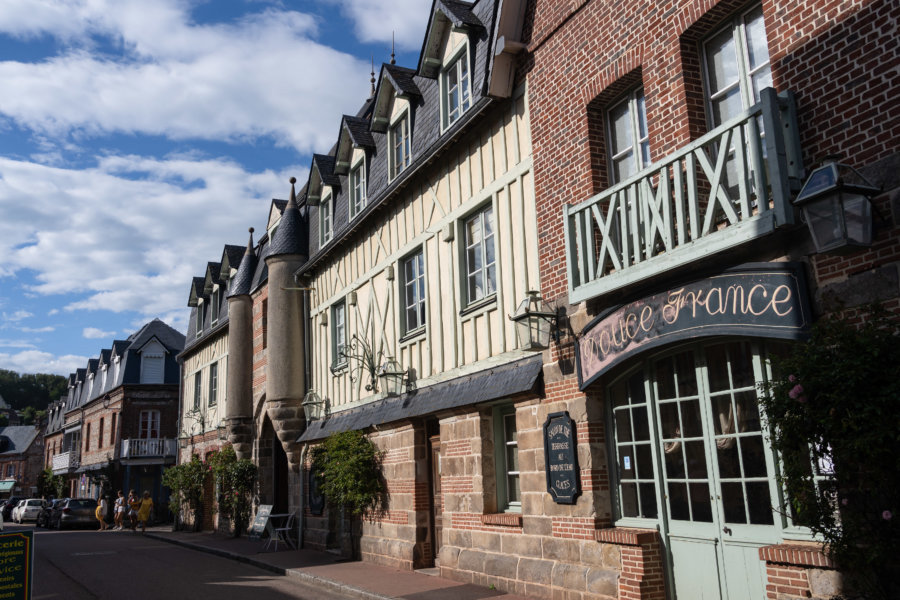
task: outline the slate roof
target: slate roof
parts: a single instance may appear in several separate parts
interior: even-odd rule
[[[305,215],[298,209],[294,183],[292,183],[291,197],[284,211],[270,243],[268,256],[291,255],[307,256],[309,244],[308,230]],[[328,172],[333,173],[333,158]]]
[[[369,121],[366,119],[347,115],[343,115],[343,126],[347,131],[351,141],[354,145],[366,148],[374,148],[375,144],[374,139],[369,128]]]
[[[334,174],[334,157],[330,155],[317,154],[313,154],[312,165],[318,172],[323,185],[334,186],[340,186],[340,178]]]
[[[445,15],[450,19],[452,24],[457,27],[466,25],[475,27],[484,26],[476,15],[472,12],[473,3],[469,3],[456,0],[438,0],[435,4],[435,8],[442,8]]]
[[[250,294],[252,287],[253,276],[256,270],[257,264],[257,257],[254,249],[252,231],[251,229],[249,241],[239,265],[237,272],[232,281],[227,297],[231,297]]]
[[[139,330],[127,339],[131,344],[130,349],[135,351],[139,349],[154,336],[165,346],[167,350],[175,354],[181,351],[185,342],[185,336],[162,321],[157,318],[146,324]]]
[[[436,384],[428,387],[403,394],[398,397],[381,399],[350,410],[340,412],[327,419],[311,423],[297,441],[306,442],[322,439],[334,433],[365,428],[429,414],[440,411],[533,391],[542,372],[543,362],[541,355],[537,355]]]
[[[29,425],[27,426],[8,426],[0,428],[0,456],[5,456],[24,453],[34,441],[40,432],[39,428]]]
[[[245,249],[244,246],[228,244],[224,246],[223,252],[223,256],[227,261],[229,268],[237,268],[242,258]]]
[[[211,283],[218,283],[220,279],[221,263],[217,262],[207,262],[207,271],[206,273],[210,279]]]
[[[419,88],[414,79],[416,70],[396,65],[384,64],[383,66],[385,74],[397,93],[403,95],[407,95],[422,96]]]

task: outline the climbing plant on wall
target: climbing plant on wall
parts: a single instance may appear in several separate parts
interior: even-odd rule
[[[785,512],[824,542],[824,549],[844,573],[853,578],[852,585],[863,598],[900,598],[900,552],[900,424],[900,319],[876,307],[863,312],[863,324],[856,327],[838,318],[823,318],[813,328],[808,342],[796,345],[786,358],[773,360],[776,376],[765,388],[762,402],[771,428],[772,444],[781,457],[780,481],[786,491]]]

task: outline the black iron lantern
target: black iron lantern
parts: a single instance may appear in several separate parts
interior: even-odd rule
[[[394,397],[398,396],[402,393],[404,383],[407,373],[402,368],[399,362],[389,356],[386,361],[379,370],[378,376],[382,381],[382,390],[386,397]]]
[[[871,198],[881,191],[852,167],[832,160],[812,172],[794,202],[801,209],[803,218],[807,224],[818,253],[847,251],[860,247],[870,246],[873,238],[872,205]]]
[[[220,423],[217,428],[218,439],[221,440],[227,440],[227,428],[224,424]]]
[[[557,340],[557,314],[547,306],[541,297],[539,291],[527,291],[527,297],[520,303],[515,314],[508,318],[515,323],[519,347],[521,349],[543,349],[548,347],[551,332]]]
[[[305,396],[302,405],[307,423],[311,423],[313,421],[322,419],[324,415],[325,402],[321,399],[315,390],[310,390]]]

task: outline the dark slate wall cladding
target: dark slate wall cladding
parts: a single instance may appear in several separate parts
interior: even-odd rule
[[[411,148],[412,170],[418,168],[417,161],[434,151],[434,146],[442,141],[440,103],[440,86],[439,77],[432,79],[415,75],[414,80],[423,96],[410,98],[412,143]],[[469,34],[470,56],[472,105],[469,110],[482,98],[485,87],[486,70],[491,49],[491,33],[494,27],[495,3],[489,0],[482,0],[473,6],[472,10],[483,25]],[[388,177],[389,162],[388,133],[371,132],[376,147],[367,154],[367,204],[381,202],[390,184]],[[332,191],[338,193],[332,196],[333,208],[333,236],[327,247],[332,246],[349,228],[349,177],[340,175],[340,188]],[[309,230],[309,256],[314,260],[321,252],[319,225],[319,207],[310,207]],[[457,132],[453,131],[444,135],[451,135]],[[381,85],[390,85],[386,80]],[[412,181],[407,174],[406,181]]]

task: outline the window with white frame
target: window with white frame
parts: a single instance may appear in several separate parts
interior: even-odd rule
[[[353,219],[364,209],[367,203],[366,186],[365,160],[361,160],[350,170],[350,218]]]
[[[195,316],[196,322],[196,333],[198,336],[202,333],[204,321],[204,303],[202,298],[200,298],[196,307],[196,312]]]
[[[219,314],[219,306],[220,296],[219,287],[215,286],[212,293],[211,298],[211,324],[216,324],[218,320]]]
[[[515,408],[510,405],[494,408],[493,414],[494,444],[498,509],[508,512],[521,512],[521,496],[519,478],[518,446]]]
[[[347,359],[344,353],[347,341],[346,334],[346,305],[344,300],[332,306],[331,311],[332,354],[332,367],[339,367],[346,364]]]
[[[610,183],[614,184],[626,180],[646,166],[650,164],[650,156],[645,104],[643,89],[639,88],[611,107],[606,114],[609,155]]]
[[[468,49],[467,44],[441,74],[443,125],[447,127],[455,122],[471,106],[471,98],[468,59]]]
[[[142,410],[140,414],[140,439],[155,439],[160,437],[160,410]]]
[[[494,226],[494,215],[492,206],[488,206],[467,219],[464,224],[466,289],[467,305],[476,302],[495,293],[496,289],[496,276]]]
[[[201,405],[201,399],[202,385],[201,372],[199,371],[194,374],[194,398],[193,405],[195,410],[199,410]]]
[[[208,406],[215,406],[217,403],[218,381],[218,363],[217,362],[210,364],[209,378],[208,401]]]
[[[319,229],[320,247],[325,245],[332,239],[333,233],[333,217],[332,196],[329,194],[324,197],[319,206]]]
[[[397,177],[405,168],[409,166],[411,158],[409,113],[407,110],[400,119],[391,126],[389,139],[391,146],[390,162],[391,178]]]
[[[404,310],[404,333],[413,332],[425,326],[425,278],[424,255],[421,248],[417,251],[403,260],[402,282]]]
[[[757,6],[739,15],[705,42],[703,46],[707,91],[707,97],[711,126],[716,127],[759,101],[761,89],[772,86],[772,79],[764,20],[761,6]]]

